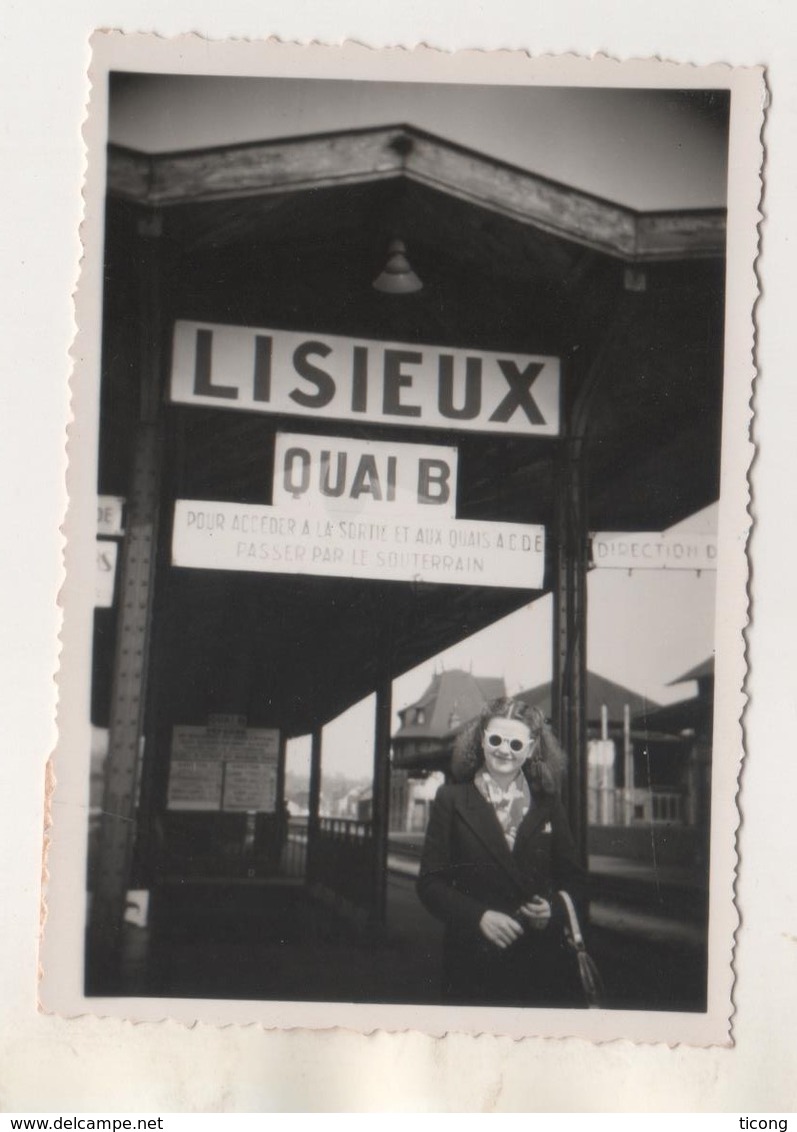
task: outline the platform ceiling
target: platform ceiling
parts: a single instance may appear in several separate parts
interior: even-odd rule
[[[585,439],[587,522],[591,530],[663,530],[718,498],[722,380],[724,213],[640,215],[404,129],[355,139],[349,152],[336,139],[316,139],[316,158],[301,157],[326,175],[300,181],[295,160],[286,173],[286,149],[213,150],[184,161],[112,151],[107,224],[106,322],[101,491],[124,494],[138,384],[134,353],[134,266],[143,252],[138,220],[157,216],[165,360],[170,326],[176,318],[331,333],[403,342],[557,354],[563,358],[571,406],[593,389],[578,414]],[[395,676],[538,596],[534,591],[205,572],[167,568],[158,582],[154,666],[172,722],[191,722],[207,711],[244,711],[252,724],[274,724],[290,735],[306,733],[371,692],[378,681]],[[276,429],[459,445],[458,517],[543,523],[553,529],[558,441],[375,426],[171,406],[166,411],[168,450],[164,539],[168,537],[169,501],[176,497],[270,503],[271,449]],[[371,288],[391,236],[401,235],[424,288],[414,295],[386,296]],[[229,167],[243,161],[251,169],[245,192],[228,188]]]

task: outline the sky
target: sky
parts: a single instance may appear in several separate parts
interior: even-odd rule
[[[643,209],[723,207],[726,199],[726,139],[721,114],[689,101],[683,92],[573,88],[354,82],[350,81],[122,75],[115,79],[110,107],[109,138],[114,143],[153,153],[402,123],[412,125],[507,162],[629,207]]]

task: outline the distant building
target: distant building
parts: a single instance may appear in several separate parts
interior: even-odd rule
[[[290,797],[286,797],[286,803],[289,815],[292,817],[305,817],[309,815],[309,792],[305,791],[301,792],[294,792]]]
[[[708,831],[712,748],[714,692],[714,658],[711,657],[672,681],[670,686],[676,686],[695,681],[697,686],[697,695],[660,708],[648,716],[648,723],[655,730],[678,736],[686,750],[686,757],[682,767],[687,802],[686,823]]]
[[[373,816],[373,786],[369,783],[362,785],[356,786],[337,799],[335,813],[330,815],[350,820],[363,821],[371,821]]]
[[[696,697],[663,707],[593,672],[587,674],[588,852],[592,855],[632,860],[639,864],[683,866],[696,882],[706,858],[713,690],[713,661],[709,660],[673,681],[673,685],[696,679],[699,691]],[[519,695],[548,714],[551,709],[551,684],[543,684]]]
[[[675,680],[673,684],[697,681],[698,696],[665,707],[592,671],[587,674],[588,820],[595,851],[610,855],[644,856],[635,846],[635,837],[651,827],[670,831],[668,848],[674,857],[693,858],[699,851],[700,829],[707,829],[713,692],[713,661],[708,661]],[[423,833],[437,785],[449,777],[453,745],[461,728],[477,716],[486,702],[506,694],[503,680],[454,670],[437,674],[420,699],[400,712],[401,725],[393,737],[393,770],[391,778],[390,829],[395,832]],[[546,682],[518,694],[518,698],[550,715],[552,711],[552,682]]]
[[[399,712],[400,726],[392,740],[393,751],[390,806],[390,830],[421,833],[425,830],[430,806],[438,787],[450,774],[451,756],[455,739],[462,727],[477,716],[487,703],[507,694],[503,678],[479,677],[458,668],[436,674],[419,700]]]
[[[631,825],[636,822],[650,823],[654,821],[681,822],[683,812],[683,801],[669,774],[670,763],[682,761],[683,751],[675,752],[674,747],[682,746],[671,736],[654,732],[649,723],[651,716],[660,710],[660,704],[590,670],[587,674],[586,689],[588,788],[588,825],[593,826]],[[519,698],[550,716],[552,712],[552,683],[546,682],[519,694]]]
[[[714,658],[712,657],[670,682],[670,686],[674,687],[693,681],[697,683],[697,692],[694,696],[660,708],[649,716],[651,724],[658,729],[695,738],[710,745],[712,736],[714,689]]]
[[[400,727],[393,737],[393,766],[397,769],[427,773],[436,770],[449,774],[454,739],[462,726],[477,716],[485,704],[506,694],[504,678],[478,677],[459,669],[436,673],[431,683],[417,702],[399,711]]]

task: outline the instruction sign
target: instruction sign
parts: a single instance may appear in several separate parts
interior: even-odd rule
[[[243,728],[238,724],[241,717],[213,716],[207,727],[186,725],[173,727],[171,757],[167,804],[170,810],[216,811],[220,810],[274,812],[276,808],[276,791],[279,754],[279,732],[273,729]]]
[[[97,534],[104,537],[115,537],[124,535],[123,515],[125,499],[117,496],[99,495],[98,499],[97,518]]]
[[[113,604],[118,551],[118,543],[109,540],[96,539],[95,605],[98,608],[111,608]]]
[[[297,514],[289,505],[268,506],[176,500],[171,562],[178,567],[324,576],[531,589],[543,588],[545,536],[544,526],[405,515],[396,520],[378,517],[327,517]]]
[[[452,447],[378,442],[357,439],[277,433],[275,444],[273,503],[311,511],[353,514],[363,512],[393,515],[407,511],[454,517],[456,508],[457,468],[457,450]]]
[[[599,532],[592,535],[592,558],[594,567],[630,569],[717,570],[717,537],[689,533]]]
[[[241,410],[442,429],[556,437],[559,431],[560,362],[557,357],[366,340],[326,334],[234,326],[179,320],[174,327],[170,393],[172,402]]]

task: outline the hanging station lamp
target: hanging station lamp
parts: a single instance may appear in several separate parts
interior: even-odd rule
[[[377,290],[383,293],[396,295],[413,293],[422,289],[423,284],[411,266],[407,257],[405,245],[401,239],[393,239],[388,246],[387,261],[382,271],[373,282],[372,286]]]

